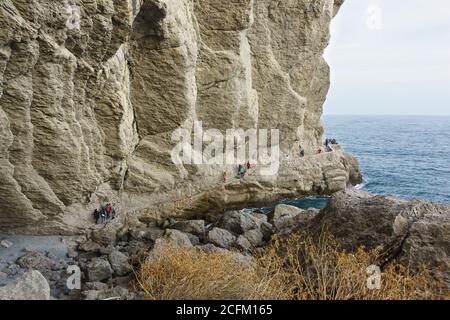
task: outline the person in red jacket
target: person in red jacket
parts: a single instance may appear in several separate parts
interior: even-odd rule
[[[105,210],[107,219],[111,219],[110,218],[112,208],[111,203],[108,203],[106,206]]]

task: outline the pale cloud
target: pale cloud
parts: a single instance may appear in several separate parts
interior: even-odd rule
[[[450,114],[450,0],[347,0],[333,23],[331,43],[325,55],[332,69],[332,84],[325,108],[325,112],[331,114],[339,113],[388,114]],[[379,7],[380,28],[370,28],[372,24],[367,22],[374,10],[366,10],[371,7]]]

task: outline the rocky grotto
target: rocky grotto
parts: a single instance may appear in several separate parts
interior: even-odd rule
[[[333,233],[351,249],[361,245],[384,248],[388,253],[385,263],[395,260],[412,265],[425,260],[447,267],[440,275],[449,280],[450,258],[450,207],[365,194],[350,187],[362,181],[357,160],[339,147],[332,152],[317,154],[323,140],[322,109],[330,84],[329,68],[322,55],[330,37],[329,26],[344,0],[233,0],[32,0],[5,0],[0,2],[0,234],[5,235],[0,252],[15,245],[14,235],[56,237],[62,247],[63,257],[44,249],[27,248],[13,261],[0,261],[0,299],[23,298],[139,299],[143,293],[129,291],[128,284],[132,274],[133,256],[142,251],[153,250],[170,243],[207,251],[228,251],[244,262],[249,254],[269,242],[273,234],[288,234],[304,226],[318,231],[325,223],[334,226]],[[200,121],[204,129],[280,129],[279,150],[283,156],[277,175],[262,175],[256,167],[242,179],[234,178],[235,166],[172,164],[171,153],[176,144],[171,138],[176,129],[190,129]],[[280,205],[271,216],[245,214],[238,209],[283,199],[315,195],[332,195],[330,202],[324,210],[306,210]],[[115,203],[118,218],[104,226],[93,223],[92,210],[107,202]],[[82,272],[82,289],[71,292],[66,286],[68,265],[78,265]],[[303,148],[305,157],[298,156]]]

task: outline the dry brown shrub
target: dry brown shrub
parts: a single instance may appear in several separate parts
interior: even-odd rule
[[[160,254],[160,258],[156,260],[144,260],[136,274],[136,288],[145,292],[147,299],[181,300],[188,299],[198,300],[209,299],[241,299],[332,300],[400,300],[423,299],[443,299],[449,297],[448,293],[441,292],[437,289],[439,285],[431,279],[431,272],[425,267],[419,272],[413,273],[403,266],[391,265],[381,272],[381,290],[370,290],[367,286],[367,267],[373,264],[377,255],[377,251],[367,251],[361,248],[354,253],[348,253],[340,249],[339,243],[325,233],[317,239],[302,232],[283,239],[277,238],[261,253],[255,256],[252,263],[240,263],[234,255],[219,253],[207,253],[194,249],[183,249],[167,246]]]
[[[367,251],[361,248],[354,253],[348,253],[341,249],[337,241],[326,233],[315,239],[304,233],[299,233],[284,239],[274,239],[274,244],[269,247],[266,252],[258,257],[260,265],[271,265],[272,269],[278,270],[286,289],[290,290],[290,298],[297,300],[405,300],[428,299],[442,299],[448,297],[448,293],[441,292],[439,284],[432,279],[430,271],[424,265],[419,272],[413,273],[402,265],[394,264],[387,267],[381,274],[381,289],[369,289],[367,284],[370,274],[367,273],[367,268],[375,263],[378,253],[377,251]]]
[[[136,285],[138,289],[144,291],[146,299],[157,300],[197,300],[234,299],[238,300],[259,299],[285,299],[289,298],[282,289],[276,272],[272,274],[266,274],[267,270],[259,268],[257,263],[244,263],[231,254],[224,254],[219,252],[208,253],[195,249],[184,249],[171,246],[166,246],[159,253],[159,259],[147,259],[141,264],[136,276]]]

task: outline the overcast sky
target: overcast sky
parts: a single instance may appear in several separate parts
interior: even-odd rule
[[[331,43],[325,55],[331,67],[331,78],[332,84],[325,107],[325,114],[450,114],[450,0],[346,0],[338,15],[333,22]]]

